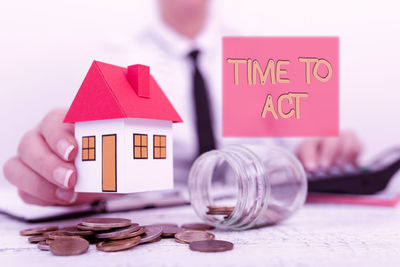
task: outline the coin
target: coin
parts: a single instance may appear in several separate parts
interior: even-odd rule
[[[119,229],[106,232],[104,232],[97,234],[96,235],[97,238],[109,238],[113,237],[126,235],[133,232],[137,231],[142,227],[138,226],[140,225],[136,223],[128,227],[123,228],[119,228]]]
[[[94,232],[93,231],[85,230],[78,230],[77,227],[74,231],[73,229],[68,230],[64,230],[65,235],[70,236],[79,236],[83,237],[86,236],[90,236],[94,234]]]
[[[169,227],[178,227],[178,225],[173,223],[158,223],[156,224],[151,224],[154,226]]]
[[[145,232],[145,228],[143,227],[140,228],[140,229],[134,232],[133,232],[123,235],[107,238],[110,240],[119,240],[126,239],[134,237],[141,235]]]
[[[181,227],[185,229],[196,230],[211,230],[215,228],[216,227],[207,224],[201,223],[190,223],[186,224],[183,224]]]
[[[207,252],[221,252],[231,250],[233,249],[233,243],[227,241],[219,240],[203,240],[201,241],[196,241],[192,242],[189,244],[189,248],[194,251]]]
[[[231,212],[233,211],[235,207],[233,206],[208,206],[206,207],[210,210],[208,211],[227,211]]]
[[[77,227],[75,226],[68,226],[60,228],[60,230],[69,231],[73,231],[77,230]]]
[[[171,225],[164,225],[163,227],[162,225],[163,231],[162,236],[165,237],[174,237],[174,236],[176,233],[184,231],[184,229],[180,227]]]
[[[141,238],[138,236],[135,237],[127,239],[112,241],[102,241],[96,244],[96,248],[101,251],[108,252],[122,251],[123,250],[129,249],[139,244]]]
[[[77,227],[77,229],[82,230],[92,231],[97,232],[101,232],[111,230],[114,228],[112,227],[90,227],[80,224],[78,224]]]
[[[53,240],[59,238],[59,237],[63,237],[68,236],[64,230],[57,230],[59,231],[54,231],[48,234],[48,238],[53,239]]]
[[[83,220],[82,220],[81,224],[90,227],[106,227],[115,228],[122,227],[126,227],[131,225],[131,220],[127,219],[119,218],[87,218]]]
[[[209,206],[209,210],[205,213],[207,214],[212,215],[230,215],[233,211],[235,207],[217,207]]]
[[[79,255],[87,251],[89,247],[89,242],[81,237],[68,236],[66,237],[60,237],[51,242],[50,246],[50,250],[54,255],[61,256]]]
[[[212,225],[201,223],[193,223],[183,224],[181,228],[177,224],[169,223],[161,223],[144,226],[140,226],[136,223],[132,223],[130,219],[116,218],[85,218],[79,225],[60,228],[53,226],[41,227],[23,230],[19,233],[22,235],[29,235],[28,241],[32,243],[37,243],[37,247],[42,250],[50,250],[55,255],[60,255],[64,256],[81,254],[87,251],[91,243],[96,243],[97,250],[108,252],[125,250],[133,247],[139,244],[159,242],[164,237],[175,237],[176,242],[187,244],[195,243],[189,248],[196,251],[213,252],[231,250],[234,246],[230,242],[218,240],[218,242],[197,242],[200,241],[214,241],[215,235],[204,230],[215,229]],[[209,213],[225,215],[233,211],[234,207],[229,207],[209,206]]]
[[[209,215],[223,215],[228,216],[233,212],[227,211],[207,211],[206,214]]]
[[[38,235],[43,233],[46,232],[58,230],[58,226],[45,226],[43,227],[33,228],[27,229],[20,231],[20,235],[25,236]]]
[[[37,247],[41,250],[49,251],[50,250],[50,246],[44,241],[40,241],[42,242],[37,243]]]
[[[57,231],[51,231],[42,233],[42,235],[48,238],[51,233],[59,231],[60,230],[55,230]]]
[[[150,242],[158,238],[162,235],[163,229],[161,226],[153,225],[148,225],[146,226],[145,227],[145,231],[143,235],[141,237],[140,243],[143,243]]]
[[[146,243],[153,243],[158,242],[162,240],[162,237],[161,236],[157,238]]]
[[[196,241],[207,240],[211,240],[215,238],[215,235],[211,233],[205,231],[193,230],[185,230],[187,231],[180,232],[175,235],[175,240],[180,243],[189,244],[192,242]]]
[[[48,238],[47,237],[42,235],[38,235],[36,236],[30,236],[28,239],[29,242],[32,243],[37,243],[43,241],[44,241]]]

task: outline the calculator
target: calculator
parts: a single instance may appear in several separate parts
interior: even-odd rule
[[[354,194],[374,194],[385,189],[392,178],[400,168],[400,148],[395,148],[383,152],[379,155],[370,163],[364,166],[346,165],[340,167],[336,166],[323,170],[319,170],[312,172],[307,172],[308,186],[308,191],[318,193]]]

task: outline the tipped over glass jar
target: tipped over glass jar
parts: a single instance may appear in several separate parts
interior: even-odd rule
[[[305,172],[302,165],[294,155],[281,148],[259,145],[237,145],[207,152],[196,159],[190,171],[188,184],[191,203],[196,213],[203,221],[219,228],[240,230],[274,224],[286,219],[295,213],[305,202],[307,191],[307,182]]]

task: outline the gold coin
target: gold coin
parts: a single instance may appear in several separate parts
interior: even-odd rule
[[[154,243],[158,242],[162,240],[162,237],[161,236],[157,238],[146,243]]]
[[[162,235],[163,230],[161,226],[153,225],[148,225],[146,226],[145,227],[145,231],[143,235],[141,237],[140,243],[145,243],[150,242],[158,238]]]
[[[86,231],[101,232],[111,230],[114,228],[112,227],[89,227],[81,224],[77,224],[77,229],[79,230]]]
[[[195,241],[191,243],[190,242],[189,248],[194,251],[205,252],[221,252],[231,250],[233,249],[233,243],[227,241],[219,240],[204,240],[202,241]]]
[[[169,227],[178,227],[178,225],[173,223],[158,223],[156,224],[151,224],[154,226]]]
[[[206,214],[211,215],[223,215],[227,216],[231,214],[233,212],[227,211],[207,211]]]
[[[84,237],[91,236],[95,233],[93,231],[83,230],[65,230],[65,235],[70,236],[79,236]]]
[[[96,248],[101,251],[108,252],[112,252],[126,250],[131,248],[139,244],[140,242],[140,236],[137,236],[132,238],[120,240],[110,241],[102,241],[96,244]]]
[[[188,224],[183,224],[181,227],[185,229],[196,230],[204,231],[205,230],[211,230],[215,228],[216,227],[203,223],[186,223]]]
[[[212,215],[230,215],[233,211],[235,208],[236,207],[226,206],[207,206],[209,210],[208,209],[207,214]]]
[[[138,231],[141,227],[136,223],[128,227],[122,228],[118,228],[118,229],[100,233],[96,234],[96,237],[99,238],[111,238],[113,237],[126,235],[130,233]]]
[[[60,230],[54,230],[56,231],[51,231],[42,233],[42,235],[48,238],[49,238],[49,236],[51,233],[59,231]]]
[[[59,237],[63,237],[68,236],[66,233],[66,231],[62,230],[57,230],[59,231],[54,231],[48,234],[48,238],[53,239],[53,240],[59,238]]]
[[[38,248],[41,250],[49,251],[50,250],[50,246],[44,241],[40,241],[42,242],[37,243]]]
[[[25,236],[29,236],[42,234],[46,232],[58,230],[59,229],[58,226],[46,226],[42,227],[34,228],[27,229],[20,231],[20,235]]]
[[[180,243],[189,244],[192,242],[197,241],[207,240],[211,240],[215,239],[215,235],[211,233],[205,231],[193,230],[185,230],[187,231],[180,232],[175,235],[175,240]]]
[[[126,239],[138,236],[143,234],[144,232],[145,234],[145,229],[146,228],[142,227],[140,229],[134,232],[127,234],[119,236],[111,237],[107,239],[112,240],[119,240]]]
[[[126,227],[131,225],[131,220],[127,219],[119,218],[87,218],[82,220],[81,224],[90,227],[106,227],[115,228],[122,227]]]
[[[217,211],[233,211],[235,207],[233,206],[208,206],[206,207],[210,210]]]
[[[182,228],[177,226],[171,225],[165,225],[161,227],[163,228],[162,238],[163,237],[174,237],[176,233],[184,231],[185,229]]]
[[[70,236],[66,236],[62,237],[59,237],[52,241],[50,245],[50,250],[54,255],[61,256],[79,255],[87,251],[89,247],[89,242],[86,240],[80,237]]]
[[[43,241],[44,241],[48,238],[47,237],[42,235],[38,235],[36,236],[30,236],[28,239],[29,242],[32,243],[37,243]]]

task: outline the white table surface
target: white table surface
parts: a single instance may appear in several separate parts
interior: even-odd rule
[[[79,256],[61,257],[53,256],[51,252],[41,251],[33,244],[28,243],[27,238],[18,235],[21,229],[38,226],[13,220],[0,214],[0,266],[144,266],[303,266],[400,266],[400,207],[393,208],[364,206],[313,204],[307,204],[301,211],[288,220],[278,225],[259,229],[236,232],[213,231],[217,238],[233,242],[235,246],[232,251],[220,253],[202,253],[189,250],[188,246],[176,242],[172,239],[166,240],[151,244],[141,245],[127,251],[112,253],[98,252],[93,244],[87,253]],[[110,214],[106,216],[129,218],[141,224],[147,224],[163,222],[182,223],[199,221],[190,206],[142,210],[123,213]],[[54,223],[63,226],[77,223],[80,219],[75,219]]]

